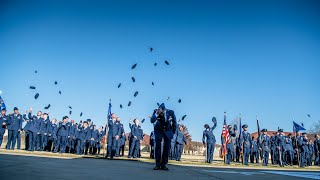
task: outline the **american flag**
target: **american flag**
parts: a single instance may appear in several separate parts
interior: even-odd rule
[[[230,143],[230,136],[229,131],[227,127],[226,118],[226,112],[224,115],[224,122],[221,136],[222,144],[222,154],[225,154],[223,155],[227,154],[226,145],[226,144]]]

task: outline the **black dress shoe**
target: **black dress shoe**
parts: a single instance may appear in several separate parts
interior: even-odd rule
[[[156,170],[160,170],[160,167],[157,166],[153,169]]]
[[[167,171],[169,170],[166,166],[162,166],[161,169]]]

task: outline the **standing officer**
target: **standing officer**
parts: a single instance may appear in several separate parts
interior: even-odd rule
[[[6,110],[4,107],[1,111],[0,118],[0,149],[1,147],[1,143],[2,145],[3,138],[6,128],[8,120],[8,116],[6,114]]]
[[[28,116],[29,120],[32,120],[33,122],[32,132],[36,132],[35,137],[32,137],[33,142],[33,147],[34,149],[39,151],[40,150],[41,140],[41,134],[40,132],[42,124],[43,119],[42,118],[42,112],[40,111],[37,112],[37,116],[32,116],[32,106],[29,111]],[[32,150],[33,152],[33,149]]]
[[[172,139],[171,142],[170,155],[169,153],[170,160],[175,160],[176,159],[175,155],[176,155],[175,149],[176,151],[176,146],[175,148],[177,135],[178,129],[175,134],[174,134]]]
[[[278,156],[276,144],[276,139],[277,133],[273,133],[275,134],[271,137],[270,143],[271,141],[271,161],[273,165],[277,164],[278,163],[277,158],[278,160],[277,156]]]
[[[41,136],[40,151],[46,150],[44,149],[46,148],[48,141],[48,137],[47,135],[48,127],[50,123],[49,117],[47,113],[44,113],[42,117],[43,117],[42,119],[42,123],[40,129],[40,138]]]
[[[285,164],[288,165],[292,166],[293,164],[293,150],[292,135],[290,132],[286,138],[285,136],[285,148],[284,146],[285,154],[286,155],[284,156],[288,158],[285,158],[286,162]]]
[[[122,122],[121,124],[121,120],[118,116],[116,119],[119,124],[118,125],[120,129],[120,134],[121,134],[119,139],[117,140],[116,151],[116,157],[119,157],[120,155],[120,149],[122,145],[123,137],[124,135],[125,137],[124,132],[124,128]]]
[[[121,132],[119,124],[116,119],[116,115],[112,113],[110,119],[108,119],[108,123],[106,127],[107,130],[108,128],[108,141],[107,150],[106,159],[107,157],[108,159],[109,155],[112,160],[116,153],[116,150],[117,140],[120,138]]]
[[[90,148],[89,153],[93,155],[96,154],[97,146],[97,142],[99,139],[99,133],[97,129],[96,130],[96,125],[94,125],[93,128],[91,135],[90,144]]]
[[[242,126],[243,130],[241,140],[240,138],[241,145],[242,143],[243,153],[244,162],[243,164],[248,166],[249,165],[248,163],[250,151],[251,143],[250,133],[247,131],[248,127],[249,126],[245,124],[245,125]]]
[[[283,129],[279,129],[278,132],[278,134],[276,138],[276,143],[277,149],[279,153],[279,164],[281,167],[284,166],[285,162],[285,153],[284,149],[285,141],[285,137],[283,133]]]
[[[204,147],[207,147],[206,154],[207,152],[206,159],[206,163],[212,163],[213,159],[214,150],[216,141],[214,134],[213,136],[213,131],[216,127],[217,126],[217,122],[215,118],[214,117],[213,122],[214,124],[212,128],[207,124],[204,125],[205,130],[203,131],[203,135],[202,140]]]
[[[10,115],[9,116],[9,120],[7,124],[8,134],[8,138],[7,149],[11,149],[14,150],[15,146],[15,145],[17,138],[18,133],[22,130],[22,120],[23,122],[22,116],[19,112],[17,107],[14,107],[14,113]]]
[[[60,148],[59,152],[61,153],[65,153],[66,150],[67,138],[69,134],[68,124],[68,120],[69,120],[68,116],[64,116],[61,123],[59,123],[59,127],[57,129],[57,144],[56,144],[54,152],[58,152],[59,147]]]
[[[29,148],[29,129],[31,125],[31,121],[27,118],[27,110],[25,114],[24,112],[23,119],[25,123],[26,123],[23,129],[23,130],[25,133],[25,150],[28,150]]]
[[[314,144],[312,140],[310,138],[308,144],[308,148],[309,152],[308,150],[308,154],[307,158],[308,156],[307,162],[308,166],[312,166],[313,157],[314,153],[313,155],[314,151]]]
[[[134,157],[132,158],[137,158],[139,154],[139,152],[138,152],[140,148],[141,133],[139,127],[139,121],[137,118],[133,120],[134,124],[132,125],[130,125],[131,133],[131,148],[129,152],[128,157],[129,158]]]
[[[75,153],[75,142],[76,144],[75,140],[76,141],[75,137],[76,133],[76,125],[74,120],[71,120],[71,123],[69,123],[69,134],[68,138],[69,150],[70,153]]]
[[[49,122],[48,130],[47,135],[48,133],[48,145],[47,149],[50,153],[52,151],[53,145],[55,146],[57,142],[57,127],[58,129],[56,122],[57,120],[56,119],[52,119],[50,123]]]
[[[271,144],[271,139],[269,135],[267,133],[267,129],[262,129],[262,133],[263,133],[261,137],[260,135],[260,139],[259,141],[261,144],[260,145],[262,152],[262,156],[263,166],[268,166],[269,155]]]
[[[105,134],[105,132],[103,130],[103,126],[102,126],[98,129],[98,133],[97,148],[97,154],[100,155],[101,146],[101,142],[103,137]]]
[[[167,109],[166,108],[164,104],[163,103],[157,108],[159,109],[154,110],[153,114],[150,120],[154,124],[155,144],[155,153],[156,165],[154,169],[154,170],[158,170],[160,169],[165,170],[169,170],[166,166],[168,162],[169,153],[170,149],[170,143],[172,138],[176,131],[177,125],[176,117],[174,111]],[[161,143],[163,139],[163,152],[162,150]],[[161,154],[162,151],[162,156]]]
[[[316,135],[315,136],[314,147],[315,161],[314,165],[316,165],[320,166],[320,135],[318,134]]]
[[[254,163],[254,160],[256,160],[256,163],[259,163],[259,149],[257,140],[253,139],[255,138],[253,136],[251,141],[252,145],[251,143],[250,158],[250,162],[253,163]]]
[[[152,131],[150,135],[150,158],[152,159],[156,158],[154,156],[154,142],[155,144],[154,140],[155,142],[154,131]]]
[[[230,141],[226,144],[227,155],[226,160],[226,164],[230,164],[230,162],[231,162],[233,158],[235,153],[234,154],[234,150],[235,140],[234,140],[236,135],[234,131],[233,132],[232,127],[233,126],[229,125],[228,125],[227,129],[228,127]]]
[[[184,145],[185,143],[187,146],[187,140],[184,134],[183,133],[183,127],[181,126],[180,125],[179,129],[176,134],[177,134],[175,146],[177,148],[175,149],[176,155],[175,154],[176,161],[181,161],[181,156],[183,151]]]

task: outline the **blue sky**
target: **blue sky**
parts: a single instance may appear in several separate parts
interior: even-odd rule
[[[42,110],[47,104],[51,104],[49,111],[52,118],[60,119],[69,112],[68,105],[73,106],[73,114],[69,117],[76,120],[91,118],[95,124],[102,125],[106,119],[108,99],[112,98],[113,112],[120,116],[128,131],[129,118],[147,118],[156,107],[156,103],[165,102],[168,108],[175,110],[177,117],[188,114],[184,122],[188,127],[193,139],[198,141],[202,139],[203,124],[211,122],[211,117],[216,116],[219,125],[215,131],[215,136],[220,137],[223,120],[223,111],[227,112],[227,122],[233,121],[241,112],[243,123],[247,123],[251,132],[257,131],[255,117],[259,116],[261,127],[274,130],[279,126],[286,131],[292,130],[292,119],[304,123],[307,129],[320,118],[319,104],[320,96],[320,40],[319,3],[315,1],[261,1],[183,1],[119,1],[32,1],[28,3],[21,1],[5,1],[0,4],[0,45],[1,79],[0,88],[4,100],[10,112],[15,105],[23,112],[31,106],[36,110]],[[147,120],[143,125],[144,132],[149,134],[154,126]],[[36,92],[40,93],[39,100],[32,99]],[[136,70],[130,70],[133,63],[138,63]],[[150,46],[154,47],[154,53],[147,52]],[[32,84],[38,88],[34,90],[27,89]],[[137,89],[140,93],[135,99],[133,95]],[[166,59],[170,62],[170,67],[163,64]],[[132,106],[127,108],[128,100],[132,101]],[[130,82],[133,75],[136,79],[136,83]],[[118,82],[122,82],[122,87],[117,89]],[[183,99],[181,105],[177,102],[179,98]],[[124,105],[123,109],[118,108],[120,103]],[[84,113],[83,118],[79,117],[80,112]],[[58,85],[54,86],[54,81],[58,81]],[[157,61],[158,67],[152,66]],[[150,85],[153,80],[156,86]],[[57,94],[60,89],[63,95]],[[169,95],[171,100],[166,100]]]

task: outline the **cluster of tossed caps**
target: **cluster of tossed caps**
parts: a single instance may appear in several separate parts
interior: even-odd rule
[[[38,92],[34,95],[34,99],[38,100],[37,99],[39,98],[40,94]],[[29,89],[36,90],[36,86],[32,85],[30,87],[29,85]],[[48,105],[43,108],[47,110],[51,107],[51,104],[48,104]],[[69,113],[71,116],[72,112],[72,107],[70,106],[68,106],[70,110]],[[54,85],[58,85],[58,81],[54,81]],[[61,90],[60,90],[57,92],[61,95],[62,94]],[[83,113],[81,111],[80,116],[81,117],[82,117]],[[35,71],[36,75],[38,72],[36,69]],[[119,88],[121,85],[120,83]]]
[[[135,64],[131,65],[131,70],[136,70],[139,65],[138,63],[133,63]],[[132,75],[131,79],[134,84],[136,82],[136,78],[133,76]],[[139,93],[139,91],[134,91],[136,92],[132,95],[135,97],[137,97]],[[149,51],[151,54],[154,50],[154,48],[153,47],[149,47]],[[165,60],[164,63],[165,64],[169,66],[170,64],[171,63],[167,60]],[[122,83],[120,82],[117,87],[118,88],[122,87]],[[130,100],[128,103],[128,106],[131,106],[132,102]],[[159,64],[156,62],[155,61],[154,66],[156,66]],[[152,82],[151,85],[154,86],[155,86],[155,82]],[[123,106],[121,103],[120,106],[121,110],[123,107]],[[178,102],[181,103],[181,99],[179,99]],[[169,100],[170,97],[169,96],[167,100]]]

